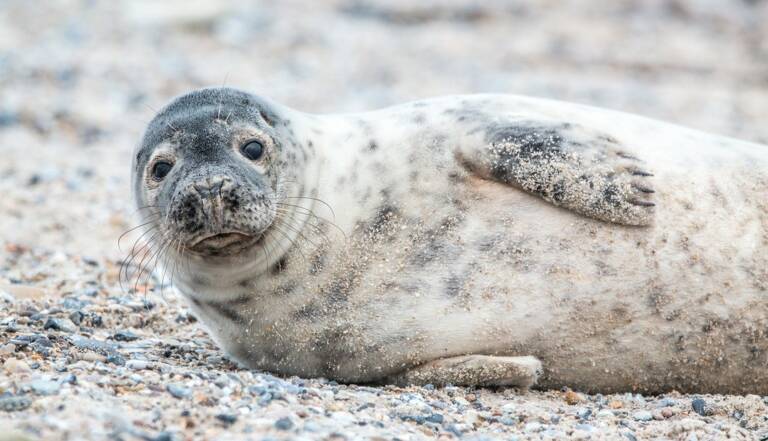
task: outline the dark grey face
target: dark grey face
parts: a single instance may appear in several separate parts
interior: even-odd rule
[[[212,88],[195,91],[176,99],[158,113],[149,125],[134,160],[133,169],[133,184],[136,203],[146,221],[158,229],[151,241],[166,243],[172,247],[207,257],[235,255],[256,246],[276,217],[277,198],[280,192],[280,172],[283,152],[274,127],[277,115],[267,111],[267,105],[255,96],[230,88]]]

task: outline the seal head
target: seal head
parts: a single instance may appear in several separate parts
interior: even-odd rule
[[[170,248],[188,251],[193,255],[208,259],[249,256],[248,250],[255,247],[277,216],[277,199],[281,191],[280,172],[283,152],[274,125],[276,114],[264,110],[269,107],[255,96],[231,88],[210,88],[198,90],[177,98],[159,112],[148,126],[134,159],[133,170],[133,183],[136,202],[146,222],[156,229],[155,240]]]

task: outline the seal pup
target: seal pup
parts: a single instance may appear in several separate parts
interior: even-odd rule
[[[365,113],[316,115],[304,113],[233,88],[206,88],[175,98],[152,119],[133,158],[133,192],[155,254],[172,275],[174,284],[226,353],[246,366],[285,375],[322,376],[344,382],[571,387],[590,392],[768,393],[768,148],[626,114],[579,105],[508,95],[454,96],[418,101]]]

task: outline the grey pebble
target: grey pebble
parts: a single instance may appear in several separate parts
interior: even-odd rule
[[[108,354],[105,361],[108,363],[113,364],[119,366],[125,366],[126,362],[126,361],[123,356],[118,353],[114,353]]]
[[[148,368],[149,367],[149,363],[145,360],[141,360],[131,359],[126,362],[125,365],[127,368],[135,370],[143,370]]]
[[[633,418],[638,421],[649,421],[653,419],[653,416],[651,412],[647,411],[638,411],[634,413],[633,414]]]
[[[588,432],[592,432],[596,430],[596,427],[589,424],[586,424],[582,423],[580,424],[576,424],[574,427],[575,429],[584,431]]]
[[[235,423],[237,419],[237,415],[223,413],[221,414],[216,415],[216,419],[228,425]]]
[[[112,335],[112,339],[116,341],[123,341],[128,342],[137,340],[141,337],[130,331],[125,330],[123,331],[119,331]]]
[[[706,401],[700,398],[695,398],[697,399],[692,400],[691,404],[694,411],[698,414],[702,416],[708,416],[711,412],[707,405]]]
[[[76,325],[69,319],[53,318],[49,317],[42,328],[45,330],[51,329],[57,331],[61,331],[69,333],[75,332],[77,329]]]
[[[77,385],[77,378],[74,374],[70,373],[62,378],[59,382],[60,384],[64,384]]]
[[[581,419],[584,420],[589,418],[592,414],[592,410],[588,408],[579,408],[576,412],[576,416]]]
[[[621,432],[621,434],[630,441],[637,441],[637,438],[633,432],[629,431],[625,431]]]
[[[61,300],[61,304],[63,308],[71,310],[79,310],[83,309],[87,305],[91,303],[88,301],[81,300],[75,297],[68,297]]]
[[[662,408],[665,407],[672,407],[677,405],[677,401],[673,399],[669,398],[663,398],[656,403],[656,407]]]
[[[40,395],[44,395],[46,396],[58,394],[61,385],[57,382],[48,380],[37,380],[28,384],[32,391]]]
[[[438,413],[433,413],[425,419],[428,422],[439,424],[443,423],[444,419],[443,415],[442,415]]]
[[[178,384],[169,384],[166,388],[169,393],[176,398],[181,399],[190,397],[192,394],[192,390],[188,388]]]
[[[71,342],[76,348],[81,349],[89,350],[102,353],[107,353],[115,351],[118,347],[116,345],[102,341],[86,338],[79,335],[76,335],[71,338]]]
[[[276,429],[286,431],[292,429],[294,425],[293,421],[288,417],[283,417],[279,419],[274,423],[274,425]]]
[[[79,326],[82,322],[85,316],[85,314],[79,310],[72,312],[69,316],[69,318],[74,324]]]
[[[7,412],[12,412],[24,410],[31,406],[32,400],[26,397],[22,396],[8,396],[4,397],[0,397],[0,410]]]

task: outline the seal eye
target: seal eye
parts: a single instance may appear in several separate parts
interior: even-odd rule
[[[259,159],[263,156],[264,151],[264,147],[260,142],[256,141],[250,141],[243,145],[240,150],[243,155],[250,160],[255,161]]]
[[[155,163],[152,169],[152,175],[155,180],[161,180],[168,175],[171,170],[173,166],[172,164],[166,161],[159,161]]]

